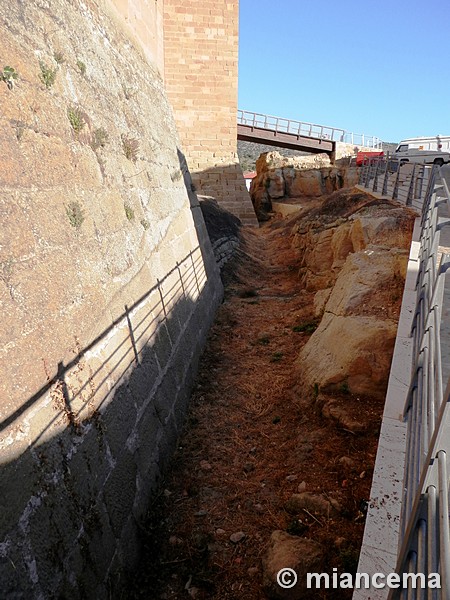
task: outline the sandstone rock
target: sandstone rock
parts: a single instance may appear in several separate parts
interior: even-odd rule
[[[313,540],[292,536],[282,531],[274,531],[271,536],[269,547],[263,561],[263,587],[269,598],[276,600],[307,600],[315,597],[316,591],[306,589],[306,573],[321,571],[323,562],[321,546]],[[297,584],[291,589],[282,589],[277,582],[277,573],[284,568],[291,568],[296,572],[298,579]]]
[[[327,288],[322,290],[317,291],[314,297],[314,317],[318,317],[322,316],[327,302],[329,298],[333,288]]]
[[[304,491],[299,493],[293,494],[286,504],[285,509],[291,514],[295,515],[303,512],[304,509],[314,514],[320,515],[329,518],[338,514],[341,509],[338,502],[334,500],[328,500],[321,495],[314,494],[309,492]]]
[[[265,181],[265,186],[267,189],[268,196],[272,199],[282,198],[285,194],[285,184],[281,168],[275,170],[271,170],[267,175]]]
[[[413,224],[414,216],[413,212],[404,208],[394,208],[390,207],[382,208],[374,206],[375,207],[368,207],[360,211],[353,221],[352,232],[352,240],[356,250],[362,249],[370,244],[392,248],[409,248]],[[362,237],[362,246],[358,247],[358,237]]]
[[[330,158],[325,154],[300,157],[284,157],[275,151],[262,154],[256,162],[257,175],[252,182],[250,192],[253,204],[260,220],[267,219],[267,213],[271,211],[271,200],[285,198],[318,198],[326,194],[330,194],[346,185],[352,185],[356,183],[355,173],[348,173],[348,167],[336,167],[330,166]]]
[[[379,398],[384,397],[397,327],[395,322],[390,320],[381,320],[375,317],[365,316],[336,316],[326,312],[318,328],[302,349],[297,362],[303,380],[310,388],[316,383],[323,389],[336,389],[345,382],[353,393],[369,394]]]
[[[324,153],[304,156],[283,156],[277,151],[262,153],[256,162],[256,169],[257,173],[262,173],[274,169],[289,169],[302,170],[316,169],[330,166],[330,160],[328,155]]]
[[[301,196],[317,197],[322,196],[326,191],[325,185],[323,185],[322,170],[315,170],[301,171],[294,169],[289,169],[288,174],[284,168],[283,172],[287,174],[286,183],[286,192],[288,197],[303,197]]]
[[[386,291],[390,294],[396,286],[401,287],[403,279],[400,274],[401,268],[401,258],[407,260],[406,252],[397,249],[393,251],[381,250],[374,246],[369,246],[366,250],[350,254],[340,272],[325,308],[325,311],[338,315],[364,314],[367,310],[367,304],[373,304],[373,292],[377,290],[376,306],[374,306],[375,312],[386,311],[384,316],[389,317],[387,306],[389,303]]]
[[[366,430],[366,426],[352,417],[345,408],[345,406],[339,406],[336,402],[330,401],[323,406],[322,411],[322,415],[326,418],[333,420],[338,424],[338,426],[354,433],[361,433]]]
[[[260,181],[256,181],[256,183],[254,179],[254,184],[252,184],[251,193],[251,197],[252,201],[257,217],[259,221],[265,220],[269,219],[267,213],[269,213],[272,209],[272,205],[271,200],[268,194],[267,189],[264,184]]]
[[[355,195],[355,204],[359,216],[352,215],[350,219],[336,215],[333,220],[326,214],[314,220],[305,219],[297,225],[293,238],[293,246],[300,252],[302,282],[308,291],[314,291],[332,286],[350,253],[366,250],[373,252],[377,246],[380,252],[391,252],[393,275],[404,278],[406,272],[407,256],[406,250],[409,246],[413,216],[409,211],[402,209],[403,213],[392,207],[381,209],[382,215],[372,214],[377,207],[370,207],[360,211],[357,202],[359,196]]]

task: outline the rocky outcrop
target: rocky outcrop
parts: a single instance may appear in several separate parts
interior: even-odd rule
[[[344,389],[355,393],[382,397],[385,392],[396,333],[398,313],[406,271],[409,243],[414,217],[413,212],[393,204],[380,202],[354,191],[346,191],[330,197],[318,211],[299,222],[294,229],[294,243],[301,253],[300,275],[307,290],[317,292],[314,303],[316,316],[322,317],[318,327],[301,351],[298,362],[301,379],[310,387],[317,386],[324,391]],[[343,422],[332,405],[327,408],[327,417]]]
[[[275,151],[262,154],[256,162],[257,175],[253,180],[250,191],[253,203],[259,219],[263,220],[267,219],[267,213],[272,210],[272,200],[302,198],[317,198],[356,183],[356,169],[345,166],[332,166],[329,157],[325,154],[297,157],[286,157]]]
[[[333,195],[318,209],[296,224],[293,230],[294,239],[293,243],[300,253],[300,274],[306,289],[310,291],[323,290],[332,286],[350,254],[364,250],[369,246],[386,250],[390,248],[404,250],[408,248],[412,225],[413,213],[392,203],[382,203],[363,193],[353,190],[346,190]],[[405,259],[395,258],[403,262],[403,274],[406,267]],[[402,270],[399,264],[396,271]],[[398,257],[398,251],[393,254]]]
[[[316,383],[323,390],[342,389],[344,385],[353,393],[384,397],[397,327],[395,322],[374,317],[354,316],[342,317],[326,312],[318,328],[301,352],[299,359],[302,369],[302,377],[312,387]]]

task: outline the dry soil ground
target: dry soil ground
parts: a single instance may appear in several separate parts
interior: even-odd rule
[[[367,426],[368,433],[357,435],[322,417],[316,390],[299,388],[296,357],[313,330],[312,296],[301,289],[298,276],[298,258],[291,246],[289,230],[282,220],[274,220],[258,230],[244,231],[244,242],[233,263],[228,265],[226,293],[202,359],[185,429],[159,495],[143,528],[144,550],[139,576],[133,585],[132,598],[161,599],[261,600],[266,598],[262,585],[262,561],[272,532],[278,529],[311,538],[324,545],[324,570],[331,573],[334,566],[341,572],[355,570],[364,526],[365,500],[368,499],[382,408],[381,403],[370,398],[355,397],[343,390],[335,399]],[[305,511],[300,515],[289,514],[285,509],[286,501],[299,490],[321,493],[340,502],[342,510],[338,517],[328,518]],[[350,598],[352,593],[341,590],[321,590],[316,597],[329,599]]]

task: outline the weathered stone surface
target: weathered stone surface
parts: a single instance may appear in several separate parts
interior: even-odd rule
[[[332,291],[332,288],[325,288],[327,289],[318,290],[314,296],[314,317],[322,317],[325,307],[328,300]]]
[[[339,427],[353,433],[361,433],[366,430],[366,426],[362,423],[353,418],[351,414],[350,415],[344,406],[339,406],[336,402],[330,401],[322,407],[322,414],[324,417],[335,421]]]
[[[409,245],[414,215],[405,209],[374,207],[360,209],[357,204],[353,207],[346,202],[347,198],[343,195],[341,214],[318,216],[315,220],[306,220],[297,225],[292,244],[300,251],[302,280],[307,290],[314,291],[332,287],[348,256],[352,253],[361,251],[367,248],[372,255],[378,247],[380,252],[392,251],[392,257],[392,265],[396,274],[404,278],[406,270],[405,252]],[[348,216],[344,216],[346,204],[348,208]],[[395,260],[399,263],[394,265]]]
[[[269,171],[267,178],[265,182],[267,189],[268,196],[272,199],[282,198],[285,194],[285,186],[281,168]]]
[[[341,509],[338,502],[335,499],[329,500],[320,495],[319,495],[304,491],[299,493],[293,494],[286,504],[286,510],[290,513],[295,515],[301,513],[305,510],[315,514],[322,515],[323,517],[330,518],[338,514]]]
[[[282,531],[274,531],[271,536],[269,547],[263,560],[263,589],[272,600],[306,600],[315,598],[316,591],[306,589],[306,576],[308,572],[321,572],[323,562],[321,546],[313,540],[292,536]],[[283,589],[277,582],[277,573],[284,568],[290,568],[296,572],[298,579],[297,584],[289,589]]]
[[[223,289],[197,198],[190,188],[172,113],[161,77],[114,14],[110,1],[82,4],[58,0],[52,2],[0,5],[0,54],[20,75],[12,91],[0,80],[0,180],[1,184],[0,299],[2,306],[0,404],[2,466],[0,470],[0,590],[10,598],[81,597],[106,598],[115,569],[131,568],[136,559],[136,528],[132,519],[143,517],[162,469],[174,448],[199,355]],[[46,86],[42,77],[54,70],[55,82]]]
[[[312,387],[316,382],[322,389],[338,389],[344,382],[352,393],[370,394],[376,397],[383,397],[385,393],[397,328],[396,321],[381,320],[376,317],[364,316],[337,316],[325,312],[323,319],[300,353],[298,363],[304,381]]]
[[[353,393],[366,394],[381,398],[385,393],[396,332],[396,325],[406,268],[410,238],[415,215],[412,211],[388,202],[378,201],[355,190],[343,190],[327,197],[321,207],[312,210],[293,227],[293,244],[300,252],[300,276],[307,290],[316,292],[314,303],[315,316],[323,317],[317,329],[302,349],[298,361],[299,377],[309,386],[317,385],[323,390],[348,390]],[[363,425],[333,403],[325,407],[325,417],[335,419],[339,426],[357,433],[363,431]]]
[[[240,242],[240,237],[239,232],[241,225],[240,220],[235,216],[221,208],[213,198],[203,197],[199,197],[201,210],[205,220],[205,223],[212,246],[216,261],[220,269],[231,259]]]
[[[390,250],[381,250],[377,247],[370,245],[366,250],[349,254],[345,263],[338,276],[324,311],[337,315],[343,316],[367,313],[369,304],[374,309],[369,312],[376,312],[386,318],[391,317],[391,302],[387,303],[389,291],[395,291],[403,279],[404,266],[407,261],[407,252],[400,249]],[[373,297],[376,290],[377,295]]]
[[[253,179],[250,192],[255,209],[260,220],[264,220],[271,209],[271,203],[272,199],[304,198],[317,198],[335,191],[343,187],[348,187],[357,184],[356,169],[345,166],[330,166],[330,159],[325,153],[311,156],[292,157],[284,157],[275,151],[262,154],[256,162],[257,176]]]

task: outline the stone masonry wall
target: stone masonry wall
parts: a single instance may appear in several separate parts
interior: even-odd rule
[[[197,199],[190,191],[190,181],[161,77],[126,33],[111,4],[100,0],[38,0],[31,2],[13,1],[0,5],[0,69],[9,64],[20,74],[16,80],[0,81],[0,218],[0,302],[2,314],[0,341],[0,597],[25,600],[55,598],[100,600],[113,597],[127,573],[137,563],[139,525],[180,431],[190,387],[205,337],[223,290]]]
[[[134,35],[142,48],[147,59],[158,67],[160,73],[163,77],[164,71],[164,42],[163,19],[163,10],[164,0],[111,0],[111,3],[117,12],[118,16],[123,20],[128,32],[133,37]],[[104,8],[108,8],[107,2]]]
[[[244,223],[255,225],[256,219],[238,160],[237,145],[238,20],[238,0],[223,2],[188,0],[164,0],[164,22],[165,82],[169,99],[173,107],[182,145],[196,189],[201,194],[215,197],[223,207],[239,217]]]

